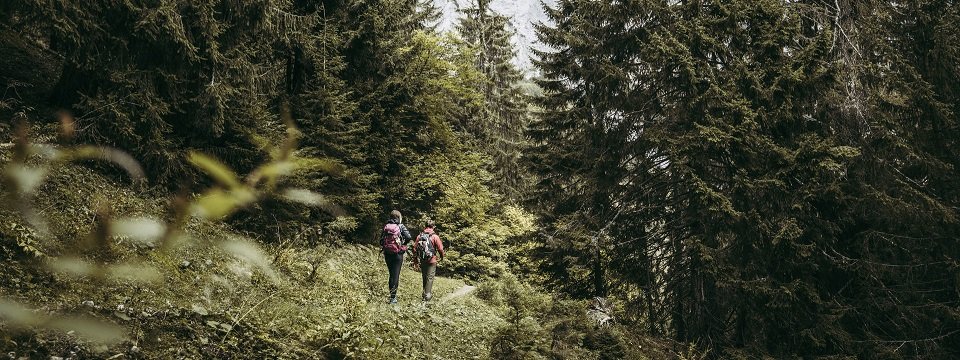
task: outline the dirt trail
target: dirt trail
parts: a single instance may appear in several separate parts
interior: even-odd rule
[[[476,290],[475,286],[466,285],[443,297],[439,302],[442,303],[450,301],[464,296]]]

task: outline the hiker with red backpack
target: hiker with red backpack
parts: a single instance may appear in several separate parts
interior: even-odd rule
[[[436,271],[438,261],[443,259],[445,253],[444,248],[439,236],[435,232],[435,224],[432,220],[428,220],[424,229],[418,236],[413,248],[414,252],[414,266],[419,268],[422,274],[423,290],[423,301],[430,301],[432,297],[432,287]]]
[[[397,304],[397,291],[399,284],[399,278],[403,263],[405,254],[412,237],[408,229],[402,224],[402,215],[398,210],[393,210],[390,214],[390,219],[384,227],[380,242],[389,274],[388,288],[390,293],[389,304]]]

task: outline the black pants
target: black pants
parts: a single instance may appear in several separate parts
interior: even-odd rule
[[[385,252],[384,256],[389,272],[389,280],[388,285],[391,298],[395,298],[399,284],[399,278],[403,263],[404,255],[403,253],[395,254],[386,254]]]

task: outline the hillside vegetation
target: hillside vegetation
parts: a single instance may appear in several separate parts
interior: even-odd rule
[[[205,220],[193,220],[174,250],[162,252],[119,237],[110,247],[110,262],[155,269],[161,275],[154,280],[138,281],[136,272],[92,277],[75,277],[70,271],[56,272],[56,258],[66,256],[74,242],[82,242],[92,226],[98,204],[109,202],[116,213],[147,217],[163,213],[168,201],[151,198],[83,166],[69,165],[57,170],[39,190],[35,201],[62,242],[46,243],[31,237],[30,225],[9,211],[0,212],[5,269],[0,278],[0,287],[7,302],[0,304],[0,314],[9,316],[24,306],[34,309],[27,316],[38,319],[37,327],[20,328],[14,324],[2,325],[1,351],[16,358],[330,358],[430,358],[434,359],[497,358],[491,351],[526,351],[531,356],[548,353],[553,330],[564,345],[558,356],[587,359],[601,356],[604,346],[582,342],[583,337],[601,337],[585,316],[586,303],[573,301],[557,302],[511,277],[477,283],[476,291],[465,292],[465,281],[439,276],[434,288],[436,300],[426,305],[420,299],[420,274],[406,267],[401,277],[399,305],[385,304],[386,275],[379,249],[345,242],[311,248],[277,245],[263,250],[270,263],[264,268],[218,244],[244,238],[228,226]],[[670,350],[650,341],[649,345],[668,355]],[[633,358],[645,358],[642,352],[631,352]],[[557,318],[574,324],[555,324]],[[43,319],[63,319],[60,324]]]
[[[358,358],[626,359],[659,358],[945,359],[960,355],[960,45],[960,9],[955,0],[889,1],[701,0],[545,1],[530,73],[517,68],[516,19],[497,11],[499,0],[459,0],[454,20],[432,0],[0,0],[0,266],[0,340],[15,357]],[[405,269],[399,306],[386,306],[386,265],[375,249],[394,210],[414,233],[433,222],[448,251],[438,271],[440,295],[427,307],[417,302],[417,274]]]

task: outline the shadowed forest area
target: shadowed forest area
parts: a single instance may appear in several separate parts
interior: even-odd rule
[[[561,0],[543,7],[550,21],[539,25],[532,72],[517,68],[512,19],[491,9],[490,0],[462,0],[451,32],[438,30],[441,13],[431,0],[4,0],[0,10],[0,357],[14,359],[387,359],[941,359],[960,358],[960,7],[952,0],[880,1],[819,0],[623,1]],[[414,237],[432,220],[447,251],[438,265],[433,301],[421,302],[421,277],[407,260],[400,277],[398,304],[389,304],[382,240],[390,211],[399,210]]]

